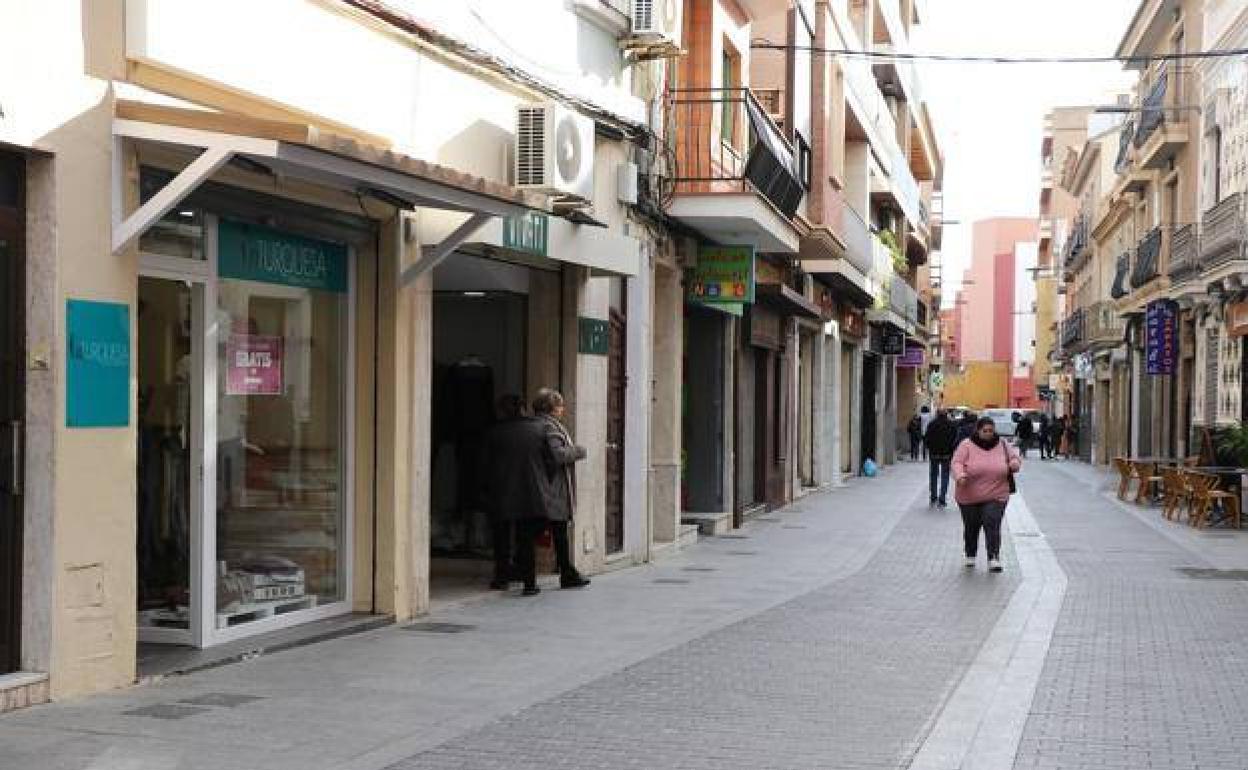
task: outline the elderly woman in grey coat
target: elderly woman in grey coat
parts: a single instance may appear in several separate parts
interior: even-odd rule
[[[567,528],[575,513],[575,489],[574,464],[586,458],[586,449],[575,444],[566,428],[560,420],[565,410],[563,395],[552,389],[542,388],[533,402],[533,412],[543,426],[544,438],[542,449],[546,472],[542,481],[541,507],[545,519],[539,524],[550,528],[560,575],[561,588],[578,588],[588,585],[590,581],[579,573],[573,563]],[[536,584],[526,575],[525,594],[530,595],[538,592]],[[532,534],[540,534],[540,529]]]

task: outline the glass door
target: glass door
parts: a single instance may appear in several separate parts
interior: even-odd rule
[[[138,286],[136,366],[137,374],[137,451],[136,524],[137,620],[139,641],[197,644],[199,640],[198,522],[201,518],[202,467],[201,418],[202,368],[200,364],[204,283],[142,274]]]

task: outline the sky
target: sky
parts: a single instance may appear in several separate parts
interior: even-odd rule
[[[1039,204],[1040,148],[1044,115],[1053,107],[1112,103],[1112,94],[1129,88],[1135,78],[1118,64],[1073,64],[1019,65],[918,62],[919,76],[945,157],[944,218],[962,223],[945,225],[943,243],[943,305],[951,306],[971,250],[971,222],[996,216],[1038,216]],[[915,53],[1024,56],[1113,56],[1140,0],[1050,0],[1040,3],[1017,0],[926,0],[927,13],[911,44]]]

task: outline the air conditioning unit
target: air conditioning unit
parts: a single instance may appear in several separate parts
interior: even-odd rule
[[[681,16],[684,0],[632,0],[632,38],[651,43],[662,43],[678,48],[681,34]]]
[[[594,121],[556,102],[542,102],[518,106],[514,159],[514,183],[516,187],[588,201],[593,199]]]

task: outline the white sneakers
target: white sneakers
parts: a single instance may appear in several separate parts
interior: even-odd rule
[[[989,559],[989,571],[993,573],[998,573],[1003,572],[1003,568],[999,559]]]
[[[975,557],[971,556],[966,556],[964,560],[964,566],[968,568],[973,568],[976,563]]]

